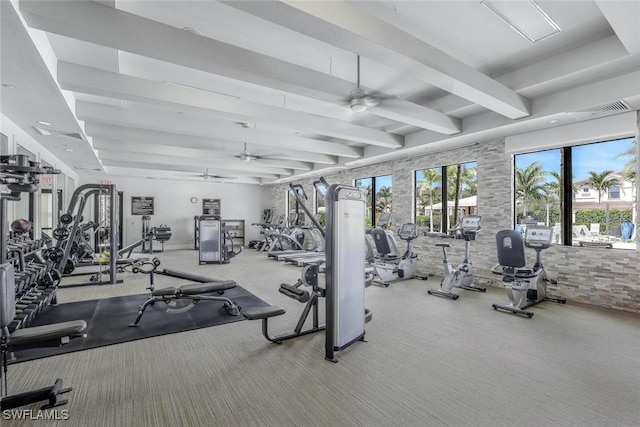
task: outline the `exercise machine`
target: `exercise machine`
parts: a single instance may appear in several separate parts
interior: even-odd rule
[[[251,226],[257,226],[261,227],[260,234],[264,234],[263,232],[265,228],[271,227],[272,219],[272,214],[271,209],[264,209],[259,223],[252,223]],[[260,240],[251,240],[246,247],[255,249],[260,250],[265,243],[264,239]]]
[[[321,331],[326,329],[326,325],[320,325],[319,320],[319,298],[326,296],[325,289],[319,286],[318,282],[319,268],[325,261],[320,261],[315,264],[305,267],[300,279],[293,285],[283,283],[280,285],[279,292],[302,303],[306,303],[293,332],[273,336],[269,333],[268,324],[268,318],[280,315],[286,313],[283,308],[275,306],[270,306],[254,309],[249,312],[245,312],[244,315],[248,320],[263,319],[263,334],[266,339],[274,343],[279,344],[286,340]],[[312,314],[312,322],[310,326],[303,330],[310,313]],[[302,288],[303,285],[311,287],[311,292]]]
[[[77,260],[74,254],[83,237],[83,233],[95,228],[95,224],[90,226],[84,223],[82,214],[90,197],[98,199],[103,199],[105,203],[112,207],[112,212],[109,216],[108,235],[108,254],[119,254],[119,244],[118,227],[115,213],[117,204],[117,193],[115,185],[97,184],[84,184],[75,189],[66,212],[60,216],[58,226],[52,233],[56,241],[55,246],[43,252],[43,256],[54,263],[55,268],[62,272],[72,272]],[[110,256],[106,263],[109,267],[105,273],[109,275],[109,279],[104,281],[98,280],[87,283],[77,283],[68,286],[78,286],[100,284],[110,284],[123,283],[116,276],[118,260],[116,256]],[[100,266],[99,276],[101,278],[103,262],[98,261],[95,265]]]
[[[281,292],[307,302],[304,310],[293,333],[275,337],[270,336],[268,330],[268,320],[273,317],[285,314],[285,310],[277,305],[243,312],[247,320],[262,320],[263,335],[272,342],[280,343],[284,340],[323,330],[325,330],[325,359],[334,362],[342,351],[357,341],[364,341],[365,333],[364,326],[371,318],[371,314],[364,306],[364,295],[367,279],[365,273],[365,237],[364,233],[365,195],[363,191],[355,187],[334,184],[330,186],[322,179],[328,189],[325,197],[326,203],[326,230],[321,226],[305,205],[306,195],[301,185],[290,185],[300,205],[326,239],[325,252],[325,287],[321,288],[315,284],[321,261],[304,269],[303,282],[311,286],[312,292],[301,291],[300,286],[281,287]],[[325,297],[325,325],[318,325],[317,320],[317,301],[319,297]],[[310,312],[314,314],[314,322],[310,329],[303,331],[302,324]]]
[[[419,278],[426,281],[428,277],[416,276],[418,255],[413,250],[412,242],[417,236],[417,226],[413,223],[404,223],[398,232],[398,237],[407,242],[407,248],[404,254],[400,255],[396,241],[393,235],[389,230],[375,228],[370,231],[370,235],[375,245],[375,254],[372,261],[375,275],[378,278],[373,280],[373,283],[389,286],[390,283],[415,278]]]
[[[510,302],[508,305],[492,304],[493,309],[507,311],[517,314],[521,314],[531,318],[534,313],[525,309],[543,301],[550,301],[563,304],[567,302],[565,298],[548,295],[547,284],[557,285],[557,281],[548,278],[541,259],[541,252],[551,246],[553,237],[553,228],[544,226],[528,225],[525,232],[524,241],[520,232],[513,230],[501,230],[496,235],[497,252],[499,263],[491,269],[492,273],[501,275]],[[534,249],[536,253],[536,261],[532,268],[526,268],[525,246]]]
[[[477,234],[481,228],[481,216],[471,215],[469,216],[464,216],[461,220],[460,226],[449,231],[455,234],[437,234],[438,237],[449,237],[454,238],[459,234],[465,241],[465,253],[463,262],[454,269],[446,250],[452,246],[448,243],[437,243],[436,246],[442,248],[443,252],[443,257],[444,277],[440,284],[440,289],[429,289],[427,294],[451,298],[453,300],[458,299],[459,295],[451,291],[454,287],[474,291],[485,292],[486,288],[478,285],[474,283],[474,269],[471,260],[470,252],[471,246],[471,241],[475,240]],[[426,235],[432,236],[433,232]]]
[[[170,239],[172,235],[171,228],[163,224],[163,225],[151,227],[150,222],[152,218],[148,215],[143,215],[142,218],[142,252],[152,254],[154,253],[153,244],[154,239],[162,245],[160,251],[156,250],[156,252],[164,252],[164,243]]]
[[[139,307],[136,319],[128,325],[132,327],[137,327],[147,308],[156,304],[162,304],[166,312],[170,314],[183,313],[189,311],[201,301],[215,301],[223,303],[223,307],[229,315],[238,316],[242,308],[236,303],[228,298],[222,296],[226,290],[236,287],[236,282],[230,280],[224,281],[213,281],[205,283],[198,283],[188,284],[177,287],[171,287],[155,289],[154,284],[154,274],[161,263],[159,259],[155,258],[152,260],[145,260],[140,262],[132,267],[132,273],[140,273],[149,274],[150,278],[150,286],[146,289],[149,289],[151,293],[150,297]],[[210,294],[218,293],[218,297]]]
[[[198,221],[199,253],[199,264],[206,263],[211,263],[226,264],[230,262],[230,259],[237,255],[242,251],[242,247],[236,252],[234,249],[233,240],[226,228],[226,226],[219,216],[215,215],[209,215],[205,216],[200,216]]]

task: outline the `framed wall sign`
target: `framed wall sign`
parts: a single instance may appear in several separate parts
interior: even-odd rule
[[[203,215],[221,215],[221,199],[203,199]]]
[[[149,197],[131,196],[131,215],[154,215],[154,197]]]

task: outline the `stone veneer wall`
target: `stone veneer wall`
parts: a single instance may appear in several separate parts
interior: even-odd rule
[[[503,140],[433,154],[344,171],[326,177],[329,182],[353,185],[353,179],[393,174],[393,205],[392,220],[395,225],[414,221],[414,170],[473,161],[477,161],[478,173],[478,214],[482,216],[482,229],[472,247],[471,257],[476,270],[477,281],[482,284],[501,287],[501,277],[491,274],[490,268],[497,263],[495,235],[498,230],[512,227],[513,175],[513,157],[505,153]],[[640,252],[636,251],[562,246],[555,246],[543,252],[543,261],[549,277],[557,279],[559,284],[557,289],[553,288],[551,293],[566,297],[569,303],[573,301],[640,313]],[[434,246],[436,239],[420,236],[415,240],[414,249],[419,255],[419,275],[442,275],[442,250]],[[273,209],[277,213],[284,213],[287,185],[282,184],[269,187],[271,205],[264,207]],[[464,258],[464,241],[450,241],[452,246],[449,253],[454,266]],[[309,195],[313,194],[312,179],[300,181]],[[533,264],[536,253],[532,250],[527,250],[528,264]],[[433,281],[423,289],[439,285]],[[640,159],[640,147],[636,159]],[[636,218],[636,230],[640,220]]]

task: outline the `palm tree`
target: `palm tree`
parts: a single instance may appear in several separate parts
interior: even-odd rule
[[[543,195],[545,200],[546,208],[546,225],[551,227],[550,220],[550,208],[553,203],[558,201],[562,193],[562,178],[559,172],[552,171],[548,173],[556,180],[546,182],[543,186]]]
[[[472,196],[477,195],[477,167],[464,168],[462,178],[462,197],[468,197]]]
[[[428,195],[429,205],[430,227],[429,231],[433,231],[433,214],[434,192],[438,187],[436,185],[437,183],[441,183],[442,176],[438,171],[438,169],[432,168],[432,169],[423,170],[424,176],[423,180],[421,180],[418,192],[421,195]],[[425,205],[425,211],[426,209],[426,203]]]
[[[545,179],[546,172],[542,170],[542,165],[538,162],[533,162],[524,170],[520,168],[516,167],[515,187],[516,197],[523,202],[523,216],[527,216],[528,204],[529,202],[535,200],[540,200],[544,191]]]
[[[376,194],[376,210],[380,212],[389,212],[391,207],[392,195],[392,189],[386,186],[382,186]]]
[[[466,197],[477,194],[477,167],[466,167],[466,164],[459,164],[447,168],[448,200],[454,200],[453,219],[452,224],[457,224],[457,217],[459,209],[459,201],[462,197]]]
[[[598,173],[594,171],[588,171],[589,177],[587,180],[587,183],[598,192],[598,204],[600,208],[601,203],[601,199],[602,193],[608,191],[612,187],[621,185],[620,184],[619,180],[610,176],[614,171],[612,170],[605,170],[604,172]]]
[[[635,139],[632,142],[632,146],[623,152],[617,155],[616,158],[627,157],[632,157],[626,164],[623,170],[626,176],[623,177],[626,179],[635,180],[636,171],[636,147],[637,143]]]
[[[356,180],[356,185],[357,187],[364,191],[365,195],[366,205],[366,214],[365,223],[366,227],[371,227],[372,223],[371,213],[372,213],[371,207],[372,205],[372,196],[371,186],[357,181]]]
[[[621,153],[616,156],[616,158],[625,157],[631,157],[631,159],[626,163],[622,172],[622,178],[627,181],[630,181],[631,183],[633,197],[635,198],[636,172],[636,147],[637,143],[635,139],[634,139],[630,148]]]

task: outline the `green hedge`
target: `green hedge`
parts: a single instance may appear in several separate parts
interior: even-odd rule
[[[588,227],[593,223],[600,223],[600,233],[606,233],[606,209],[589,209],[587,210],[580,210],[576,212],[574,224],[577,225],[585,225]],[[609,212],[609,226],[618,226],[625,221],[633,221],[632,214],[632,209],[611,209]]]
[[[430,216],[428,215],[418,214],[416,218],[416,224],[421,227],[429,227],[430,223]],[[434,232],[439,232],[441,224],[441,217],[440,213],[434,213],[433,220]]]

